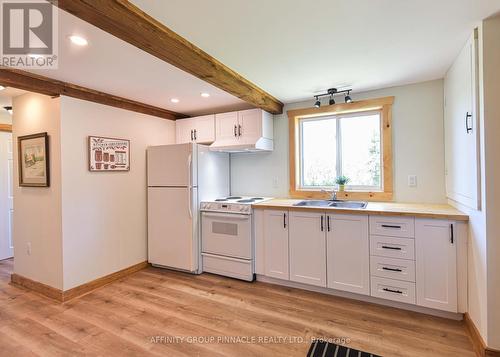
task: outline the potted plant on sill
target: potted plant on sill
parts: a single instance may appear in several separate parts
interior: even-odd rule
[[[336,177],[335,181],[338,186],[338,191],[340,192],[344,192],[345,190],[345,185],[349,183],[351,179],[343,175]]]

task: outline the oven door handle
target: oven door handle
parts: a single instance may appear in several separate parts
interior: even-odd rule
[[[202,212],[202,217],[211,218],[215,218],[219,219],[224,218],[239,220],[247,220],[250,218],[250,214],[231,213],[227,213],[207,212]]]

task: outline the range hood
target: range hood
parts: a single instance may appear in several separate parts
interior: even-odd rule
[[[210,145],[209,149],[212,151],[226,152],[230,153],[247,152],[268,152],[273,151],[273,140],[268,138],[262,137],[252,137],[246,138],[241,137],[237,138],[223,139],[218,139]]]

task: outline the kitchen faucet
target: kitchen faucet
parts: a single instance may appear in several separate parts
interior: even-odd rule
[[[335,201],[337,201],[337,192],[334,190],[329,191],[324,189],[321,189],[321,192],[327,193],[331,193],[332,195],[330,199],[330,200]]]

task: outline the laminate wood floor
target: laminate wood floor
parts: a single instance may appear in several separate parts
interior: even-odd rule
[[[208,274],[195,276],[153,268],[148,268],[67,303],[61,304],[32,292],[9,284],[13,264],[12,260],[0,261],[0,356],[268,356],[306,356],[311,337],[346,338],[350,347],[386,356],[474,356],[471,343],[463,323],[416,313],[305,291],[262,283],[249,283]]]

